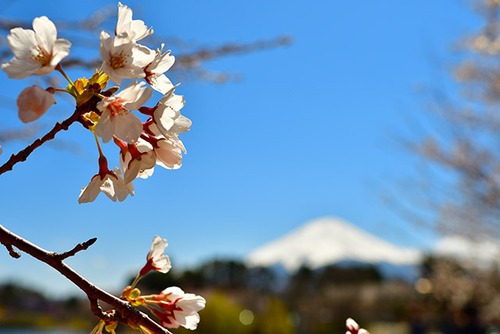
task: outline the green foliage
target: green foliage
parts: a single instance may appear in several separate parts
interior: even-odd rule
[[[287,334],[295,332],[292,315],[288,310],[285,304],[279,299],[275,297],[272,297],[267,300],[267,307],[263,311],[258,313],[256,317],[255,326],[256,331],[252,333],[267,334]]]

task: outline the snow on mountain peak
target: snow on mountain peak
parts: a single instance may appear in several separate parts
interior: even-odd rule
[[[420,251],[400,248],[362,230],[338,218],[327,217],[310,221],[297,229],[253,251],[247,258],[248,265],[257,266],[269,266],[280,264],[284,266],[287,270],[293,272],[305,264],[312,269],[340,262],[349,261],[377,264],[382,263],[390,263],[396,265],[412,265],[419,262],[421,256]]]

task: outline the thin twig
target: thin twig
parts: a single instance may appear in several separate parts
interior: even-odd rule
[[[16,251],[11,244],[7,244],[2,242],[8,251],[10,256],[16,259],[20,258],[21,256],[20,252]]]
[[[109,317],[109,315],[106,315],[106,314],[102,309],[99,304],[98,299],[89,297],[88,299],[89,299],[91,310],[94,315],[96,315],[100,314],[100,316],[97,316],[101,319],[105,319],[107,317]]]
[[[61,122],[56,123],[52,129],[42,137],[37,139],[31,144],[16,154],[11,155],[8,161],[3,164],[0,168],[0,175],[8,171],[12,170],[13,166],[18,163],[25,161],[32,152],[46,142],[55,138],[55,135],[59,132],[63,130],[67,130],[86,110],[81,110],[85,108],[76,108],[74,113],[70,117],[65,120]]]
[[[69,257],[73,256],[80,251],[86,250],[87,249],[93,244],[97,241],[97,238],[92,238],[86,241],[87,242],[77,244],[74,248],[69,251],[62,253],[55,254],[54,257],[59,258],[57,259],[63,260]]]

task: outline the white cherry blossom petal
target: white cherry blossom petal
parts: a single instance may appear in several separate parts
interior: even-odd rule
[[[176,134],[181,134],[187,132],[190,128],[192,124],[192,121],[188,118],[182,115],[181,115],[175,120],[174,124],[170,130],[172,132]]]
[[[154,33],[152,28],[148,28],[142,20],[133,20],[132,18],[133,14],[131,9],[127,6],[120,3],[118,3],[118,17],[117,24],[115,29],[116,41],[115,45],[119,45],[128,43],[132,42],[136,42]]]
[[[94,175],[91,180],[87,186],[81,189],[81,192],[78,201],[81,205],[81,203],[86,203],[93,202],[97,197],[100,192],[100,186],[102,182],[99,175]]]
[[[100,192],[102,192],[114,202],[117,200],[121,202],[129,195],[134,196],[134,189],[132,184],[126,184],[120,174],[120,170],[115,168],[114,172],[109,171],[103,177],[99,174],[94,175],[88,186],[82,189],[78,201],[80,204],[94,201]]]
[[[37,55],[37,51],[34,47],[37,42],[35,37],[35,33],[33,30],[18,28],[13,28],[7,37],[8,43],[15,57],[19,59],[24,59],[26,60]]]
[[[144,71],[146,75],[145,79],[154,89],[164,94],[174,87],[171,81],[167,77],[164,73],[171,68],[175,61],[175,57],[170,55],[170,50],[164,53],[163,51],[164,47],[164,44],[162,44],[160,49],[156,49],[156,55],[153,61],[144,68]]]
[[[185,102],[183,96],[174,94],[174,89],[171,89],[166,93],[158,103],[152,117],[155,124],[162,135],[166,137],[175,137],[179,134],[188,131],[191,125],[191,121],[180,114],[180,110],[184,107]]]
[[[100,117],[99,121],[95,128],[95,131],[98,136],[101,137],[104,142],[109,142],[112,138],[115,132],[115,127],[116,127],[114,122],[112,119],[113,116],[109,110],[105,109],[102,113]]]
[[[133,143],[137,141],[142,132],[143,126],[140,120],[137,116],[130,112],[126,112],[114,117],[115,121],[115,130],[114,132],[117,137],[129,143]]]
[[[22,59],[17,58],[13,58],[10,62],[2,65],[2,69],[7,73],[9,78],[14,79],[23,79],[35,73],[40,67],[38,63]]]
[[[52,50],[57,37],[57,31],[55,26],[53,22],[49,20],[46,16],[41,16],[43,17],[38,17],[33,20],[33,29],[35,33],[35,36],[40,46],[47,50]]]
[[[179,145],[177,141],[165,138],[158,141],[158,146],[155,150],[157,160],[157,164],[164,168],[169,169],[179,169],[182,165],[182,157],[183,145]]]
[[[146,86],[144,82],[133,82],[128,86],[116,95],[116,97],[124,101],[124,107],[130,110],[136,110],[140,108],[146,102],[151,98],[152,94],[152,89]]]
[[[62,59],[69,55],[70,51],[71,43],[68,41],[64,39],[59,39],[54,42],[54,51],[53,56],[51,61],[51,65],[55,67]]]
[[[163,52],[164,46],[164,44],[162,44],[160,49],[157,50],[156,56],[154,61],[150,64],[149,68],[152,72],[159,73],[164,73],[170,69],[173,65],[175,62],[175,57],[169,53],[171,53],[170,49],[169,51]]]
[[[164,74],[151,74],[150,76],[146,75],[146,79],[149,84],[150,84],[152,88],[161,93],[164,94],[174,87],[174,86],[170,79]]]
[[[105,109],[102,113],[101,117],[95,128],[95,131],[98,136],[102,138],[103,142],[108,142],[115,136],[124,141],[130,143],[134,143],[139,137],[142,131],[142,123],[138,117],[126,110],[122,110],[118,112],[114,113],[109,109]]]

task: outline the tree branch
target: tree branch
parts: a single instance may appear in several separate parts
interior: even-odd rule
[[[118,321],[126,325],[139,326],[148,329],[151,333],[158,334],[166,334],[170,333],[169,331],[158,324],[147,315],[134,307],[129,303],[101,289],[90,282],[70,267],[64,263],[59,254],[48,251],[28,241],[8,230],[4,226],[0,225],[0,242],[8,248],[13,246],[53,268],[72,282],[86,294],[90,302],[92,312],[99,318],[103,320],[109,320],[110,314],[102,311],[98,304],[99,300],[113,307],[116,311],[114,320]]]
[[[55,135],[59,132],[63,130],[67,130],[83,113],[87,111],[85,108],[76,108],[75,112],[71,116],[65,120],[61,122],[57,122],[51,130],[42,137],[37,139],[31,144],[16,154],[11,155],[8,161],[3,164],[0,168],[0,175],[8,171],[12,170],[14,165],[18,163],[26,160],[32,152],[46,142],[55,138]]]
[[[2,242],[8,251],[10,256],[16,259],[21,257],[21,254],[17,251],[15,250],[11,244],[5,244]]]
[[[97,238],[93,238],[86,241],[87,242],[77,244],[74,248],[69,251],[63,253],[57,254],[53,255],[60,260],[63,260],[69,257],[74,256],[77,252],[82,251],[87,249],[93,244],[97,241]]]

